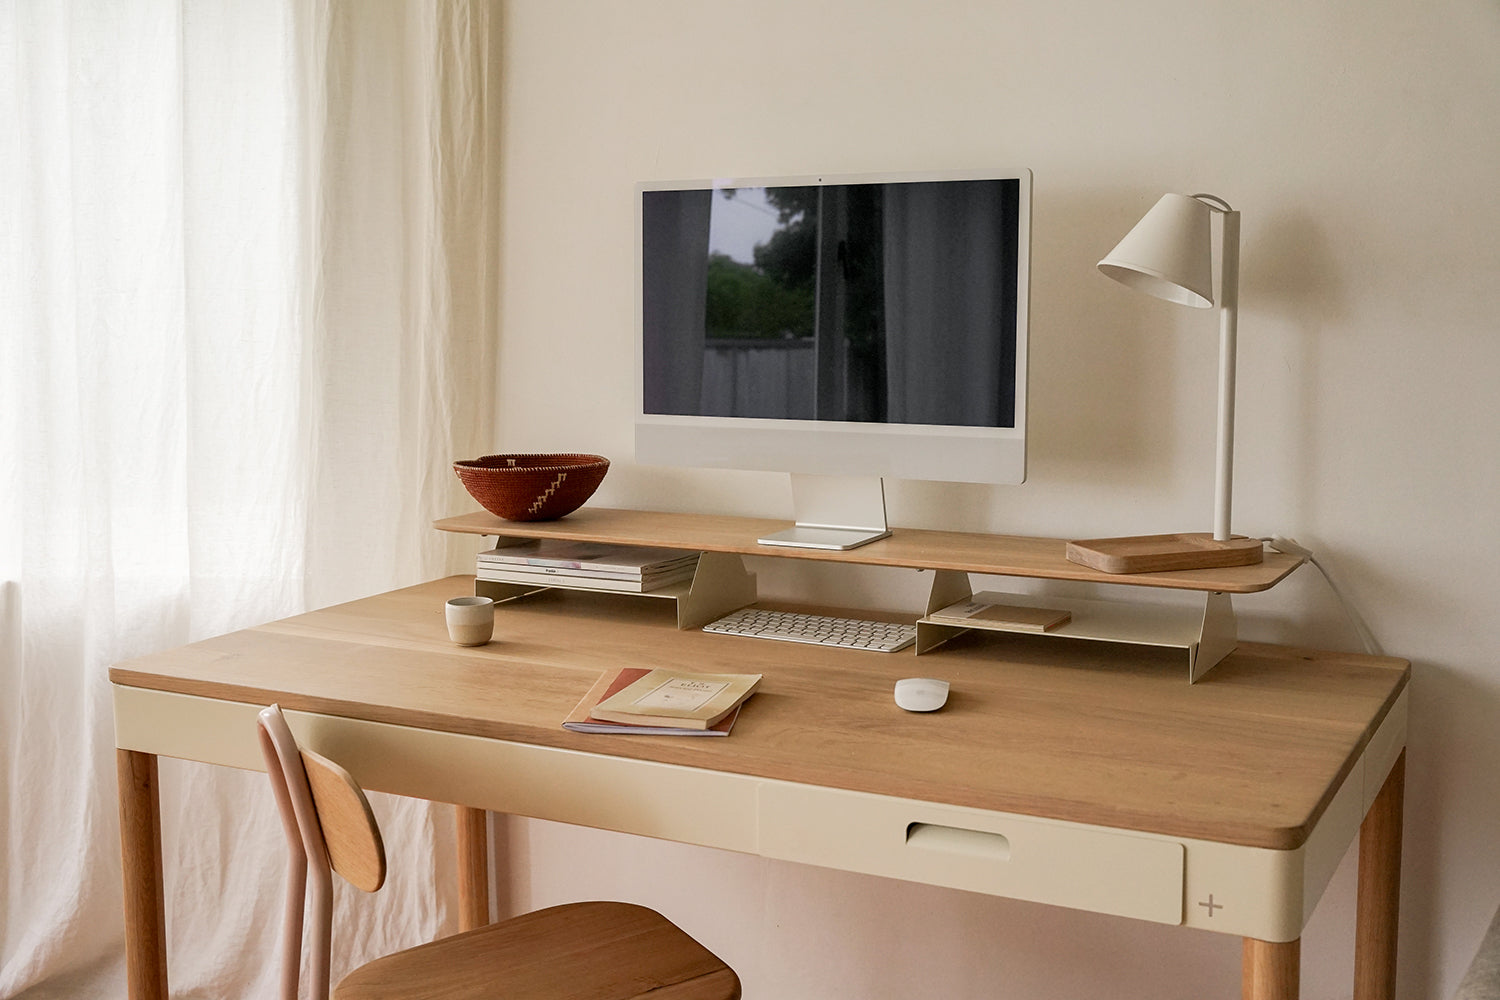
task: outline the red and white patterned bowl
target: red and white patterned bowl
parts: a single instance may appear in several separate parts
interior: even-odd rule
[[[602,456],[585,454],[505,454],[454,462],[454,470],[471,496],[487,511],[506,520],[521,521],[551,520],[565,516],[584,504],[601,483],[609,467],[609,461]]]

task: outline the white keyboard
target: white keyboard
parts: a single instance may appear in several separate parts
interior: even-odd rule
[[[890,652],[896,651],[914,643],[916,635],[916,625],[745,608],[702,627],[707,632]]]

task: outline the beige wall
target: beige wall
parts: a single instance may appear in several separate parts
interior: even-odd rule
[[[633,466],[632,184],[643,179],[1025,165],[1035,170],[1030,482],[1016,488],[889,483],[894,523],[1080,537],[1209,527],[1216,341],[1210,316],[1135,295],[1098,275],[1093,265],[1163,191],[1214,191],[1244,212],[1236,529],[1291,536],[1315,548],[1387,651],[1415,661],[1401,959],[1404,997],[1441,997],[1450,992],[1500,895],[1500,794],[1499,535],[1500,339],[1495,290],[1500,281],[1500,9],[1492,0],[1398,3],[1021,0],[1017,2],[520,2],[506,6],[504,51],[502,327],[495,450],[595,450],[616,460],[599,503],[785,516],[790,504],[785,477]],[[517,904],[539,905],[577,894],[620,895],[662,905],[741,970],[749,998],[1194,997],[1236,995],[1237,941],[1044,907],[545,825],[512,824]],[[1309,568],[1272,593],[1239,603],[1249,636],[1357,649],[1357,638],[1322,580]],[[1304,996],[1350,995],[1353,859],[1347,858],[1304,937]],[[762,580],[775,592],[842,591],[849,604],[908,605],[921,583],[904,571],[802,573],[762,564]]]

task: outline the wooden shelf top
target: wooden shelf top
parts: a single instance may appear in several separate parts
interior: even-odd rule
[[[1176,658],[1147,648],[971,632],[922,658],[921,672],[953,683],[948,705],[930,716],[901,712],[891,698],[895,679],[915,673],[913,657],[677,630],[670,607],[625,595],[548,591],[498,608],[494,643],[476,648],[457,647],[446,639],[443,601],[472,588],[472,577],[452,577],[228,634],[117,665],[109,673],[116,684],[329,714],[559,748],[1166,835],[1277,849],[1300,847],[1408,682],[1409,666],[1397,659],[1243,644],[1197,684],[1187,685]],[[561,722],[603,670],[631,664],[765,675],[728,739],[583,735],[562,730]]]
[[[1267,551],[1263,563],[1238,567],[1113,575],[1066,560],[1066,539],[894,528],[890,537],[847,552],[759,545],[757,538],[791,526],[787,521],[729,516],[585,507],[557,521],[512,522],[482,511],[441,519],[433,523],[439,530],[495,536],[553,538],[604,543],[643,545],[798,559],[987,574],[1237,594],[1257,593],[1273,587],[1303,563],[1301,557]]]

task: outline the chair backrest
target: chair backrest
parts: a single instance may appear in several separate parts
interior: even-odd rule
[[[336,871],[357,888],[372,892],[382,887],[386,872],[386,858],[378,826],[363,790],[345,769],[318,754],[300,748],[278,705],[269,706],[258,715],[259,741],[288,842],[289,858],[282,942],[281,993],[283,1000],[296,1000],[304,941],[303,920],[308,899],[307,882],[312,882],[310,925],[307,930],[310,976],[313,1000],[326,1000],[329,994],[329,963],[331,946],[332,872]]]

